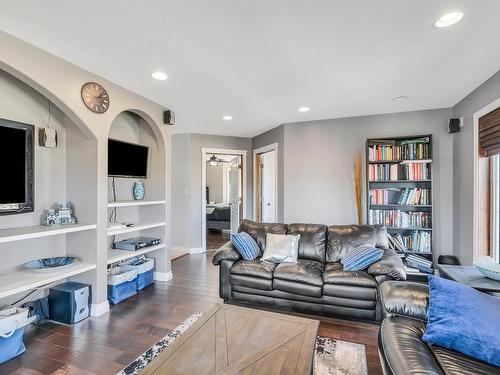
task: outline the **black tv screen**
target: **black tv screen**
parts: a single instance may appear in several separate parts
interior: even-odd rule
[[[0,149],[0,159],[2,163],[2,175],[4,178],[0,184],[0,214],[24,212],[33,210],[33,136],[34,126],[3,119],[0,119],[0,138],[2,142]]]
[[[108,175],[113,177],[147,178],[148,147],[111,139],[108,142]]]

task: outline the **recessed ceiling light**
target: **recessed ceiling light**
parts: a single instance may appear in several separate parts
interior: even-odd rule
[[[398,101],[404,101],[410,98],[408,97],[410,96],[399,96],[395,97],[391,100]]]
[[[455,11],[446,14],[440,17],[434,24],[435,27],[440,28],[447,27],[459,22],[463,17],[463,13],[459,11]]]
[[[306,112],[310,111],[310,108],[308,107],[301,107],[297,110],[300,112]]]
[[[164,73],[160,71],[156,71],[158,72],[154,72],[150,75],[155,79],[160,80],[164,80],[168,79],[168,76]]]
[[[232,120],[232,116],[230,115],[225,115],[221,118],[224,120],[228,121]]]

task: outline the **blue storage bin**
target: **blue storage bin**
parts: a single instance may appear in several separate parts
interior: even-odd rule
[[[117,304],[129,298],[137,293],[137,271],[127,265],[126,265],[113,268],[108,275],[108,299],[111,304]]]
[[[26,350],[23,340],[24,326],[14,331],[12,335],[8,337],[4,337],[0,336],[0,364],[1,364],[25,352]]]
[[[143,257],[135,258],[128,263],[128,265],[137,271],[137,278],[136,282],[137,286],[137,290],[141,290],[154,283],[154,259]]]

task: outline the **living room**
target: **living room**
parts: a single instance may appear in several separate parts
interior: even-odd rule
[[[54,1],[38,2],[0,1],[0,130],[2,166],[5,176],[0,189],[0,248],[5,255],[0,266],[0,374],[410,374],[500,374],[500,96],[499,3],[495,1],[256,1]]]

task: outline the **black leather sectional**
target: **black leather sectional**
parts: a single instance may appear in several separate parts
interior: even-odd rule
[[[266,245],[266,233],[283,234],[300,234],[297,263],[284,263],[278,264],[260,260],[248,261],[243,260],[230,241],[216,252],[213,258],[213,264],[220,266],[220,297],[227,301],[231,301],[259,306],[267,306],[309,313],[330,315],[365,320],[381,320],[381,310],[378,297],[378,287],[384,282],[390,280],[404,280],[406,276],[400,257],[392,250],[388,249],[388,239],[385,227],[363,225],[329,226],[318,224],[262,224],[244,220],[238,231],[245,231],[253,237],[264,252]],[[385,250],[382,258],[364,271],[344,271],[340,259],[349,249],[364,244],[369,244]]]
[[[429,345],[421,340],[427,326],[429,289],[427,284],[404,282],[387,282],[380,287],[380,296],[383,316],[385,317],[381,324],[379,335],[379,351],[384,374],[391,375],[423,374],[472,375],[500,375],[500,368],[474,359],[457,352],[433,345]]]

